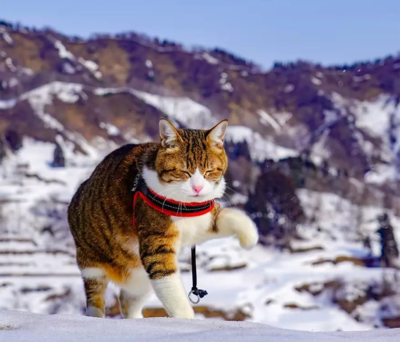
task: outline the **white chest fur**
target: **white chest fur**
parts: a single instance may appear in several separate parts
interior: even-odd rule
[[[172,217],[173,221],[180,232],[180,246],[183,247],[190,246],[203,241],[204,237],[209,229],[211,225],[212,219],[211,212],[201,216],[193,217]]]

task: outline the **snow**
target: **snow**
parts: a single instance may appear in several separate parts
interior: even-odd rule
[[[57,49],[61,58],[66,59],[75,60],[75,58],[73,54],[67,50],[65,46],[63,45],[61,41],[57,40],[55,40],[54,45],[56,49]]]
[[[292,113],[286,112],[279,112],[274,118],[278,123],[281,127],[285,126],[287,123],[292,117],[293,116]]]
[[[290,93],[291,92],[295,89],[294,85],[291,84],[287,84],[284,88],[284,92],[286,93]]]
[[[229,82],[227,82],[221,85],[221,89],[225,90],[229,92],[233,92],[234,90],[234,89],[231,83]]]
[[[153,68],[153,64],[151,60],[147,59],[145,62],[145,63],[148,69],[149,68]]]
[[[373,164],[374,171],[370,172],[366,178],[367,182],[378,184],[394,179],[398,178],[398,171],[395,166],[398,152],[400,148],[400,140],[399,136],[400,130],[400,107],[396,105],[396,99],[388,95],[381,95],[371,101],[348,100],[336,93],[332,93],[332,100],[334,107],[344,116],[351,114],[354,119],[355,130],[354,135],[367,156],[370,157],[378,152],[383,163]],[[367,138],[370,136],[381,142],[378,146]],[[390,136],[394,137],[394,142],[390,140]]]
[[[0,311],[0,334],[4,336],[8,342],[26,341],[35,342],[49,341],[66,342],[77,341],[114,342],[133,341],[138,342],[151,341],[166,342],[173,341],[178,342],[195,341],[247,341],[262,342],[266,341],[283,342],[295,341],[300,342],[318,341],[323,342],[341,342],[346,341],[361,342],[393,342],[398,341],[399,330],[395,330],[349,333],[325,333],[299,332],[274,328],[266,325],[242,322],[223,322],[216,320],[185,320],[162,318],[127,320],[108,320],[72,315],[53,315],[49,316],[15,311]]]
[[[12,38],[8,33],[4,27],[0,27],[0,34],[4,40],[5,41],[10,45],[13,45],[13,40]]]
[[[22,94],[17,99],[0,100],[0,109],[9,109],[15,106],[20,101],[29,101],[32,107],[36,112],[36,114],[49,124],[50,128],[62,129],[61,124],[56,122],[56,120],[44,112],[45,106],[51,104],[53,97],[57,97],[60,100],[67,103],[72,103],[77,102],[80,96],[84,97],[83,87],[81,84],[67,83],[55,81],[44,85]]]
[[[9,57],[7,57],[5,62],[7,67],[11,70],[9,71],[16,71],[17,69],[14,65],[12,59]]]
[[[211,111],[206,107],[186,97],[173,97],[157,95],[152,94],[141,91],[130,89],[129,91],[136,96],[140,98],[147,103],[155,107],[168,115],[168,118],[172,120],[180,123],[187,127],[198,129],[207,128],[211,125],[218,122],[212,117]]]
[[[101,122],[100,125],[100,127],[106,130],[110,136],[115,136],[120,134],[120,130],[116,127],[115,126],[108,123]]]
[[[14,77],[12,77],[11,79],[10,77],[9,83],[10,84],[8,84],[10,88],[14,87],[18,85],[20,83],[18,79]]]
[[[311,80],[313,84],[317,85],[321,85],[322,81],[321,83],[321,80],[315,77],[312,77]]]
[[[323,160],[327,160],[331,157],[331,153],[329,149],[328,150],[327,138],[328,140],[329,130],[325,130],[318,139],[313,145],[310,152],[310,157],[313,162],[317,165],[321,165],[321,164]]]
[[[98,79],[102,78],[102,74],[99,70],[99,68],[98,64],[93,61],[89,60],[86,60],[80,57],[78,59],[79,63],[80,63],[90,71],[91,71],[94,76]]]
[[[219,82],[221,85],[221,89],[225,90],[229,92],[233,92],[234,90],[234,89],[230,82],[226,81],[228,80],[228,74],[224,72],[222,72],[220,78]]]
[[[58,51],[59,52],[59,56],[64,59],[67,59],[76,63],[76,61],[90,71],[93,75],[95,77],[99,80],[102,76],[101,71],[100,73],[98,64],[93,61],[89,60],[85,60],[84,58],[80,57],[79,56],[78,61],[75,56],[69,51],[67,49],[59,40],[55,40],[54,45]],[[67,63],[65,64],[64,65],[64,71],[71,74],[75,73],[75,68],[71,65]],[[79,64],[77,64],[79,68],[80,68]]]
[[[378,97],[375,101],[371,102],[364,102],[356,101],[353,105],[353,110],[356,114],[356,127],[364,129],[370,133],[375,136],[382,137],[388,134],[390,123],[390,117],[387,113],[394,112],[395,108],[395,102],[390,100],[388,96],[384,95]]]
[[[69,63],[64,63],[63,66],[63,71],[68,74],[75,74],[76,71],[74,67]]]
[[[284,158],[297,156],[298,152],[294,150],[281,146],[277,145],[274,143],[263,138],[259,133],[255,132],[249,128],[244,126],[232,126],[228,126],[226,137],[226,141],[237,143],[246,141],[250,146],[249,150],[253,160],[260,161],[267,159],[271,159],[278,160]]]
[[[212,115],[211,111],[206,107],[198,103],[187,97],[177,97],[157,95],[130,88],[98,88],[94,90],[94,94],[101,96],[112,93],[120,93],[127,92],[139,98],[148,104],[158,109],[167,115],[169,120],[178,125],[180,124],[184,126],[196,129],[205,129],[212,125],[216,124],[217,120]]]
[[[381,138],[387,136],[390,125],[390,117],[396,110],[395,100],[388,95],[381,95],[372,101],[347,100],[337,93],[332,93],[332,100],[335,107],[344,115],[349,111],[355,114],[356,121],[355,122],[356,127],[364,130],[373,136]]]
[[[377,164],[373,166],[373,170],[369,171],[365,176],[365,181],[370,184],[382,184],[386,182],[387,180],[394,179],[398,177],[398,172],[395,167],[394,165]]]
[[[281,131],[281,128],[277,121],[269,114],[266,111],[262,110],[258,110],[257,113],[259,114],[261,123],[265,125],[269,125],[277,132]]]
[[[82,92],[83,86],[79,84],[57,82],[53,82],[37,88],[21,95],[19,101],[28,100],[35,112],[37,116],[43,120],[47,127],[62,131],[64,130],[63,125],[50,115],[45,112],[45,106],[51,104],[54,96],[66,103],[73,103],[78,100]]]
[[[0,100],[0,109],[4,110],[9,109],[15,106],[17,102],[17,100],[13,99],[9,99],[11,100]]]
[[[209,64],[213,64],[214,65],[219,63],[219,60],[216,58],[210,55],[210,54],[206,52],[202,54],[202,56]]]

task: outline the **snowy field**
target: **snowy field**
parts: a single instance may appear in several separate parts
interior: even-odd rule
[[[261,324],[241,322],[230,322],[210,320],[181,320],[166,318],[158,318],[134,320],[107,320],[67,315],[56,315],[50,316],[12,311],[0,311],[0,341],[15,342],[27,341],[32,342],[63,342],[84,341],[91,342],[156,341],[160,342],[215,341],[241,342],[245,341],[264,342],[344,342],[348,341],[361,342],[399,342],[400,329],[380,331],[335,333],[325,333],[303,332],[280,329]]]

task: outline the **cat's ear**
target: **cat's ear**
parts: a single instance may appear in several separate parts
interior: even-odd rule
[[[180,135],[176,128],[167,120],[166,119],[162,119],[159,123],[159,132],[161,140],[162,145],[170,144],[177,141],[181,139]]]
[[[227,120],[223,120],[211,129],[208,133],[207,138],[215,147],[222,148],[227,127],[228,127],[228,122]]]

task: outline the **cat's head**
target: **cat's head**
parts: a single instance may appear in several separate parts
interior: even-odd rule
[[[168,120],[162,119],[159,124],[161,142],[155,162],[154,170],[144,169],[143,175],[148,186],[160,195],[167,198],[183,202],[202,202],[217,198],[222,196],[225,190],[225,185],[224,174],[227,168],[228,161],[223,144],[225,134],[228,124],[226,120],[222,121],[211,129],[207,130],[176,129]]]

